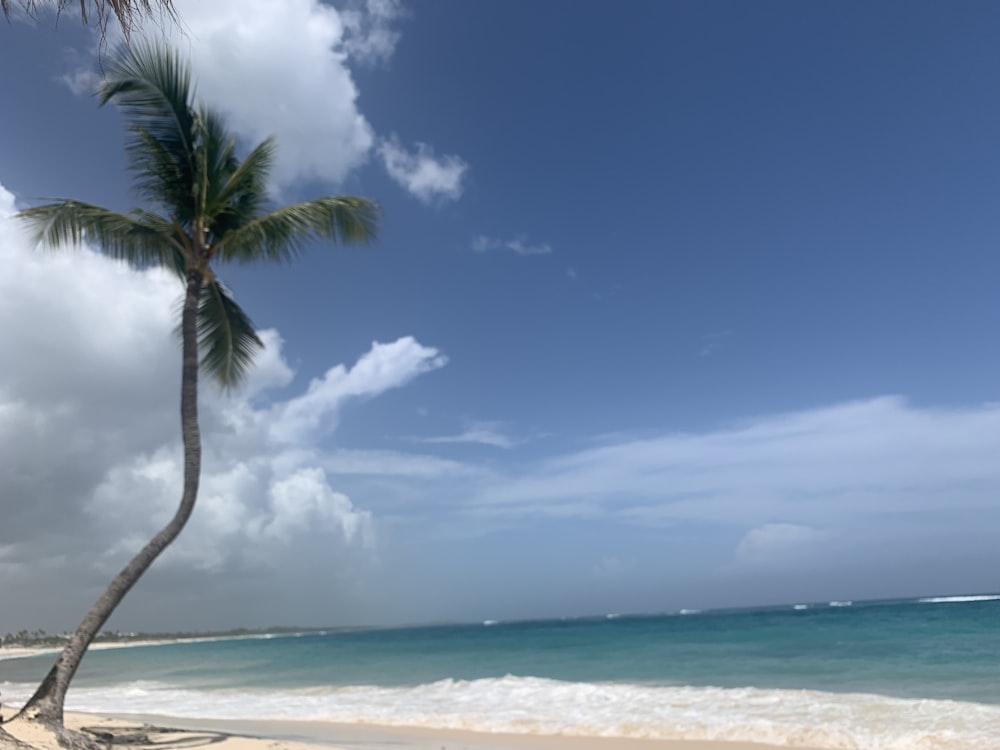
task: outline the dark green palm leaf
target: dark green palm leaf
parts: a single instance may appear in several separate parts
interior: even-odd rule
[[[200,208],[204,216],[211,217],[224,208],[223,192],[230,177],[239,167],[239,160],[235,155],[236,147],[235,138],[228,132],[220,115],[204,106],[199,112],[197,119],[198,126],[197,131],[196,151],[199,156],[197,177],[200,187],[199,194],[201,198]]]
[[[112,100],[127,119],[149,131],[159,138],[186,142],[192,130],[194,111],[191,105],[193,96],[190,68],[177,51],[157,43],[144,41],[118,51],[113,57],[98,93],[101,106]]]
[[[150,221],[150,214],[140,213],[126,215],[94,205],[74,200],[63,200],[59,202],[25,209],[17,215],[28,224],[34,240],[43,246],[54,247],[69,243],[91,242],[104,254],[139,267],[158,265],[172,266],[178,249],[171,235],[170,226],[164,220]]]
[[[198,313],[198,327],[199,345],[202,353],[201,366],[225,388],[236,387],[245,380],[257,350],[263,347],[263,343],[258,336],[250,319],[235,301],[227,289],[217,280],[206,281],[203,288]]]
[[[133,186],[137,193],[151,203],[167,209],[183,220],[190,220],[196,213],[190,186],[192,175],[187,159],[178,159],[177,154],[149,132],[138,127],[131,127],[131,139],[126,149],[134,177]]]
[[[162,265],[184,280],[194,271],[206,280],[199,303],[198,337],[203,367],[227,388],[243,380],[261,343],[250,320],[209,268],[211,259],[244,262],[263,260],[284,261],[293,258],[311,241],[319,239],[343,244],[364,243],[374,239],[379,207],[374,202],[358,197],[327,197],[282,207],[266,213],[268,178],[276,154],[273,139],[264,140],[242,161],[236,156],[236,143],[220,115],[205,106],[195,108],[189,68],[177,52],[155,43],[141,42],[120,51],[110,64],[99,94],[102,105],[111,101],[122,111],[128,126],[127,155],[137,191],[150,209],[121,214],[89,204],[69,200],[22,211],[39,242],[50,246],[87,239],[106,254],[138,266]]]
[[[126,148],[130,170],[135,174],[137,187],[141,194],[175,209],[187,208],[187,213],[194,213],[189,204],[195,169],[195,134],[196,118],[192,103],[193,94],[189,67],[177,52],[155,43],[143,42],[118,50],[97,93],[102,105],[113,100],[129,124],[129,137]],[[155,180],[162,175],[171,177],[170,197],[158,194]]]
[[[326,197],[281,207],[265,215],[252,219],[243,225],[230,231],[218,241],[215,252],[218,256],[227,261],[251,262],[265,259],[278,262],[291,260],[300,252],[307,241],[314,239],[323,239],[344,244],[355,244],[369,242],[375,238],[379,210],[377,204],[365,198],[351,197]]]
[[[182,280],[186,279],[186,256],[190,254],[187,235],[179,232],[176,226],[159,215],[140,209],[134,209],[129,213],[137,221],[165,237],[170,237],[171,252],[161,260],[164,267],[176,274]]]
[[[212,231],[213,239],[225,237],[228,233],[244,225],[261,214],[267,202],[267,180],[273,162],[276,147],[273,139],[268,138],[253,149],[229,176],[218,197],[218,210],[213,214]]]

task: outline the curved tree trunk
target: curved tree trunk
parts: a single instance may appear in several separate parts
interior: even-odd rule
[[[195,505],[200,477],[201,449],[197,410],[198,366],[198,347],[197,316],[204,276],[198,270],[188,273],[181,325],[183,359],[181,395],[181,416],[184,459],[183,495],[175,515],[118,574],[85,616],[42,683],[17,716],[38,721],[60,729],[63,725],[64,702],[68,688],[90,644],[120,602],[166,547],[174,541],[188,521]]]

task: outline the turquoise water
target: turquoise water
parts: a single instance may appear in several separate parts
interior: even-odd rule
[[[412,724],[426,726],[589,735],[765,739],[782,744],[802,744],[804,735],[817,747],[900,748],[966,747],[1000,748],[1000,597],[943,601],[923,600],[803,606],[663,616],[629,616],[322,633],[197,642],[96,651],[88,655],[70,698],[71,709],[229,718],[284,718]],[[0,662],[4,696],[24,696],[50,665],[52,656]]]

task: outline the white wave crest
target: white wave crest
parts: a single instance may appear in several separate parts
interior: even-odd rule
[[[919,603],[953,603],[972,602],[1000,600],[1000,594],[991,594],[987,595],[952,596],[930,597],[918,599]]]
[[[867,750],[933,750],[966,748],[1000,750],[1000,738],[994,730],[1000,723],[1000,706],[937,700],[905,700],[865,694],[836,694],[805,690],[734,689],[561,682],[547,679],[512,677],[467,681],[446,680],[424,685],[391,688],[367,686],[279,691],[183,690],[156,683],[138,682],[111,688],[71,690],[67,708],[98,713],[156,714],[187,718],[304,720],[547,735],[751,742],[832,750],[863,747]],[[24,700],[34,686],[10,684],[2,686],[5,697]]]

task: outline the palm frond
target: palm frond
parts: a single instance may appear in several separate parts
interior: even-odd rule
[[[130,46],[118,48],[108,66],[104,80],[97,92],[101,107],[112,100],[129,121],[139,124],[158,136],[185,136],[191,133],[193,91],[189,65],[183,60],[178,51],[160,43],[144,41]]]
[[[87,7],[91,5],[96,19],[96,26],[100,33],[102,48],[106,37],[107,26],[112,16],[117,18],[124,39],[128,42],[133,32],[140,28],[143,18],[166,20],[173,23],[179,22],[179,18],[171,0],[90,0],[86,2],[82,0],[17,0],[18,4],[28,16],[33,16],[40,8],[46,10],[54,6],[57,14],[61,14],[70,5],[78,5],[84,25],[88,23]],[[10,16],[12,0],[0,0],[0,10],[6,18]]]
[[[263,345],[249,317],[235,301],[227,289],[216,278],[205,281],[198,311],[198,326],[199,346],[202,353],[201,365],[223,387],[228,389],[239,385],[245,380],[256,353]]]
[[[180,186],[189,187],[193,184],[196,118],[192,104],[193,98],[190,69],[178,52],[161,44],[143,41],[128,47],[119,48],[109,64],[105,78],[98,91],[101,106],[111,101],[119,108],[126,120],[130,136],[126,148],[130,170],[134,173],[140,193],[163,203],[166,199],[152,190],[158,176],[163,175],[169,166],[169,176]],[[184,205],[167,204],[172,208],[183,208]]]
[[[138,127],[129,128],[131,136],[126,149],[133,175],[133,187],[138,195],[153,204],[167,208],[175,215],[184,220],[192,218],[195,212],[190,187],[191,170],[185,160],[180,160],[171,148],[157,139],[149,132]]]
[[[170,252],[161,257],[158,262],[179,277],[182,281],[186,279],[187,265],[186,253],[190,253],[191,241],[187,235],[179,232],[176,226],[161,216],[141,209],[134,209],[129,213],[136,221],[165,237],[170,237]]]
[[[225,237],[228,233],[244,225],[261,214],[267,202],[267,179],[274,160],[276,148],[274,138],[268,138],[251,151],[231,173],[218,195],[211,225],[212,239]]]
[[[63,200],[58,202],[26,209],[16,215],[27,224],[35,242],[50,248],[86,240],[94,244],[100,252],[138,267],[157,265],[173,266],[178,248],[170,226],[166,221],[143,212],[126,215],[95,205],[73,200]]]
[[[195,202],[200,215],[208,219],[221,211],[226,206],[222,197],[226,184],[230,177],[239,167],[239,161],[235,154],[236,146],[235,139],[227,130],[221,116],[216,112],[206,107],[200,107],[196,119],[195,136],[195,175],[194,186]]]
[[[342,244],[357,244],[371,242],[375,237],[379,208],[372,200],[358,197],[326,197],[281,207],[231,230],[218,240],[215,247],[215,255],[225,261],[251,262],[261,260],[280,262],[291,260],[300,252],[307,241],[314,239],[323,239]]]

